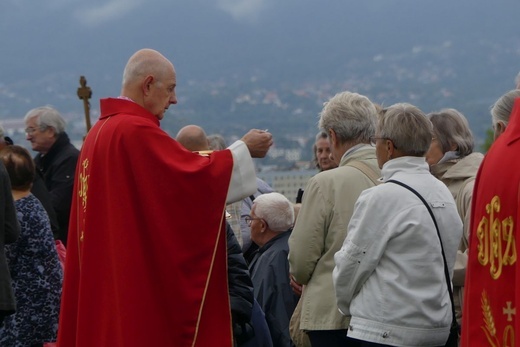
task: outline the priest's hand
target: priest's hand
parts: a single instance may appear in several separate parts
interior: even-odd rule
[[[270,147],[273,143],[272,134],[265,130],[252,129],[248,133],[243,136],[241,140],[245,143],[248,148],[252,158],[261,158],[265,157]]]

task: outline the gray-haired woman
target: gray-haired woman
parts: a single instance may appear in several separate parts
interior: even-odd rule
[[[445,109],[427,115],[433,125],[433,138],[429,149],[426,155],[426,159],[430,166],[432,174],[446,184],[456,202],[458,211],[462,221],[464,230],[455,265],[453,277],[454,293],[454,299],[457,317],[460,323],[462,312],[462,300],[466,269],[470,212],[474,181],[479,167],[483,159],[483,154],[474,151],[474,139],[467,120],[460,112],[454,109]]]
[[[520,89],[516,89],[508,92],[501,96],[495,103],[491,108],[492,124],[494,132],[494,140],[496,140],[505,130],[509,122],[509,119],[514,105],[515,99],[520,98]]]
[[[449,337],[452,320],[452,308],[449,291],[450,279],[446,277],[445,268],[451,274],[462,231],[462,223],[457,213],[454,200],[446,186],[431,175],[424,156],[430,145],[432,128],[431,123],[417,107],[409,104],[397,104],[390,107],[380,116],[375,136],[370,139],[375,148],[384,183],[363,191],[357,201],[348,228],[347,236],[340,251],[335,254],[335,267],[333,275],[338,307],[344,314],[352,316],[348,330],[349,346],[443,346]],[[424,203],[412,192],[411,188],[423,197]]]

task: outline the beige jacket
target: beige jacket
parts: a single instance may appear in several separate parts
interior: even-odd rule
[[[481,153],[475,152],[461,159],[452,160],[432,166],[431,171],[434,176],[442,181],[448,188],[452,194],[456,202],[458,211],[463,223],[463,235],[457,256],[453,274],[454,300],[457,318],[460,324],[460,320],[462,313],[462,307],[463,289],[466,271],[467,261],[467,252],[468,246],[471,203],[476,174],[484,157]]]
[[[340,249],[347,234],[347,227],[353,212],[355,203],[362,191],[375,185],[373,181],[359,169],[348,164],[357,161],[361,161],[369,166],[376,177],[380,175],[374,148],[369,145],[362,145],[343,157],[338,168],[322,172],[311,178],[306,187],[300,211],[293,231],[289,239],[289,255],[290,271],[298,283],[307,285],[300,300],[303,300],[300,324],[300,330],[328,330],[347,329],[350,318],[340,314],[337,307],[332,278],[332,272],[334,268],[334,254]]]

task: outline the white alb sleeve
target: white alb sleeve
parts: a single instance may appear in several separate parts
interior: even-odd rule
[[[256,175],[253,161],[247,147],[243,141],[238,140],[227,148],[232,151],[233,158],[233,169],[226,201],[227,204],[239,201],[253,194],[257,191],[257,186]]]

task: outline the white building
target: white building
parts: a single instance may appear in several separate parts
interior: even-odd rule
[[[268,183],[273,189],[275,191],[282,194],[294,203],[298,194],[298,189],[304,189],[309,179],[317,173],[317,170],[293,170],[289,171],[275,171],[261,172],[257,174],[258,177]]]

